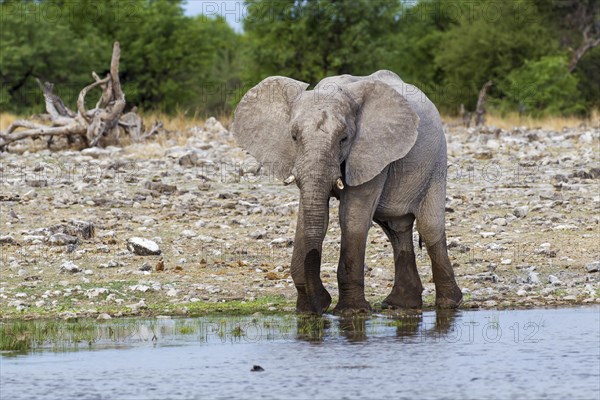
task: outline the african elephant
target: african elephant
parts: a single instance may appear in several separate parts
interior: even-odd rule
[[[412,232],[414,221],[431,259],[436,292],[436,305],[441,308],[457,308],[462,300],[462,294],[456,282],[447,250],[445,230],[445,206],[447,159],[445,138],[439,113],[431,101],[418,89],[405,83],[392,71],[379,71],[369,76],[359,77],[348,75],[325,78],[312,90],[306,90],[309,84],[281,76],[268,77],[247,92],[236,109],[232,129],[238,143],[263,164],[276,165],[275,174],[287,184],[295,182],[300,191],[299,210],[290,272],[298,292],[297,311],[320,314],[327,310],[331,303],[331,297],[323,285],[320,276],[322,245],[329,222],[329,199],[333,196],[340,200],[339,213],[341,232],[341,245],[337,276],[339,287],[339,301],[333,313],[369,312],[371,308],[364,295],[364,267],[367,236],[372,220],[382,227],[392,244],[395,264],[395,279],[393,288],[382,304],[382,308],[421,308],[423,288],[416,266]]]

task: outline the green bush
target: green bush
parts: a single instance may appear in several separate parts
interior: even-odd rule
[[[113,41],[120,40],[122,51],[120,70],[128,105],[148,110],[207,115],[230,113],[244,93],[260,80],[270,75],[284,75],[314,84],[326,76],[341,74],[367,75],[379,69],[389,69],[399,74],[406,82],[417,85],[446,113],[456,113],[462,103],[470,111],[474,110],[479,89],[488,80],[495,82],[488,94],[490,106],[506,111],[520,110],[531,115],[570,114],[585,112],[600,106],[600,45],[586,53],[572,73],[565,68],[570,52],[581,44],[581,27],[572,22],[582,15],[598,15],[598,1],[586,0],[384,0],[335,1],[331,0],[245,0],[243,34],[237,33],[221,18],[185,16],[183,0],[87,0],[67,1],[45,0],[0,0],[0,110],[22,114],[43,112],[45,104],[34,78],[52,82],[67,105],[73,109],[79,91],[92,81],[91,71],[107,74]],[[95,92],[89,95],[90,106],[96,99]]]
[[[578,80],[576,76],[568,72],[567,65],[567,57],[560,56],[546,56],[534,61],[526,61],[524,66],[509,73],[501,89],[506,96],[500,104],[505,108],[510,108],[529,115],[537,117],[549,115],[569,115],[583,113],[585,109],[578,87]]]
[[[240,38],[222,18],[188,17],[184,15],[181,0],[131,0],[125,3],[119,0],[62,2],[38,1],[0,1],[0,110],[21,113],[38,113],[44,111],[44,100],[34,78],[52,82],[67,106],[73,109],[80,90],[93,81],[92,70],[102,76],[108,72],[113,42],[119,40],[122,49],[120,75],[128,105],[148,110],[157,110],[169,112],[183,111],[205,115],[231,111],[228,95],[229,86],[236,82],[238,74],[237,54]],[[91,92],[88,98],[90,104],[95,102],[97,92]]]

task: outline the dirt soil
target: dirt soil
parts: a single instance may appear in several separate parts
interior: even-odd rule
[[[172,132],[152,143],[71,152],[40,149],[40,141],[17,143],[0,156],[0,317],[9,318],[145,315],[190,315],[203,312],[252,310],[293,311],[296,294],[289,271],[298,203],[298,189],[293,185],[285,188],[266,167],[258,171],[256,161],[237,146],[231,134],[212,117],[203,127],[195,126],[184,132]],[[447,231],[450,254],[465,301],[462,307],[504,308],[600,303],[600,200],[599,129],[587,127],[557,131],[517,128],[507,131],[490,127],[479,129],[447,128],[448,154]],[[369,236],[365,271],[367,299],[375,306],[390,292],[393,281],[392,249],[382,230],[374,225]],[[326,287],[335,298],[337,291],[336,273],[340,232],[337,216],[338,201],[332,198],[330,225],[324,248],[322,275]],[[436,298],[427,251],[418,249],[418,232],[414,235],[418,267],[423,282],[425,307],[432,307]],[[145,249],[127,243],[135,237],[153,241]],[[151,250],[157,244],[161,255],[136,255]]]

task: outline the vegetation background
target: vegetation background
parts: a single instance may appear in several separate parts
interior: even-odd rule
[[[122,49],[121,76],[129,107],[136,106],[147,112],[153,111],[201,117],[231,113],[240,97],[252,86],[268,75],[284,75],[314,84],[326,76],[346,73],[363,76],[379,69],[389,69],[397,73],[407,82],[422,88],[446,114],[457,114],[461,103],[468,110],[474,110],[479,90],[488,79],[494,83],[489,93],[489,108],[498,114],[517,113],[530,116],[587,116],[600,106],[600,46],[593,46],[600,41],[600,0],[302,0],[246,0],[241,8],[243,32],[236,32],[221,16],[186,16],[182,0],[22,0],[0,0],[0,111],[21,114],[43,112],[44,104],[35,77],[54,83],[57,92],[67,104],[73,105],[80,90],[92,81],[91,70],[101,75],[107,73],[113,41],[120,40]]]

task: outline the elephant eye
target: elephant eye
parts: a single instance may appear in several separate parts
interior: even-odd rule
[[[344,136],[341,140],[342,143],[346,142],[348,138],[347,136]]]
[[[291,132],[291,134],[293,141],[297,141],[298,131],[300,131],[296,128],[293,128]]]

